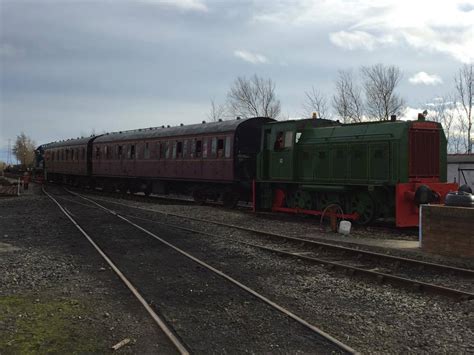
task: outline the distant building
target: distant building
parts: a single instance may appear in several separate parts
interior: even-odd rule
[[[456,182],[460,185],[468,184],[474,191],[474,154],[449,154],[447,158],[448,168],[447,174],[448,182]]]

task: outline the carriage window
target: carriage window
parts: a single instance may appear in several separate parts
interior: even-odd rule
[[[207,158],[208,152],[208,139],[204,139],[203,144],[202,152],[202,156],[203,158]]]
[[[217,146],[217,138],[215,137],[212,138],[211,147],[211,156],[214,157],[216,156]]]
[[[183,144],[183,151],[182,155],[183,157],[187,157],[188,151],[188,140],[185,140]]]
[[[196,141],[195,145],[195,149],[196,157],[199,158],[202,156],[202,142],[203,141],[199,140],[197,141]]]
[[[54,161],[55,156],[55,152],[53,151],[51,155],[51,160]]]
[[[135,149],[135,145],[131,145],[130,148],[130,159],[135,159],[135,155],[136,151]]]
[[[175,159],[176,157],[178,158],[182,158],[183,152],[183,143],[181,142],[177,142],[176,145],[176,150]]]
[[[104,149],[105,157],[106,159],[110,159],[110,151],[108,146],[105,146]]]
[[[122,159],[123,152],[123,148],[120,144],[118,147],[117,145],[117,157],[118,159]]]
[[[149,159],[150,157],[149,143],[147,143],[149,142],[145,143],[144,152],[144,159]]]
[[[85,148],[82,148],[82,158],[81,156],[82,160],[85,160]]]
[[[164,146],[162,142],[158,142],[157,145],[158,153],[158,157],[159,159],[163,159],[164,157]]]
[[[96,147],[96,154],[95,155],[96,159],[99,159],[100,157],[100,147]]]
[[[227,136],[229,137],[226,137],[225,148],[225,156],[226,158],[230,158],[231,154],[230,146],[231,144],[231,137]]]
[[[73,161],[75,158],[75,149],[71,149],[71,160]]]
[[[219,158],[223,157],[224,153],[224,139],[218,139],[217,142],[217,155]]]
[[[168,159],[169,159],[170,155],[170,142],[166,142],[164,143],[165,145],[165,158]]]

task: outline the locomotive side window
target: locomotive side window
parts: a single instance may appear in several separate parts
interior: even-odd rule
[[[276,138],[274,144],[274,149],[275,151],[282,150],[284,147],[284,133],[283,131],[279,131],[276,136]]]
[[[298,143],[301,137],[302,133],[303,132],[296,132],[295,139],[295,143]]]
[[[285,135],[284,146],[286,148],[291,148],[293,145],[293,131],[287,131],[286,133],[285,131]]]
[[[195,147],[195,153],[197,158],[200,158],[202,155],[202,142],[203,141],[199,140],[197,142],[196,140]]]
[[[224,155],[224,139],[218,139],[217,142],[217,157],[222,158]]]
[[[225,158],[230,158],[231,154],[231,137],[229,136],[226,137],[225,148]]]

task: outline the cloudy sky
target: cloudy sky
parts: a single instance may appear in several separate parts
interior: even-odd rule
[[[256,74],[273,79],[281,103],[283,117],[300,117],[303,111],[304,92],[315,88],[331,97],[337,71],[379,63],[398,66],[404,74],[398,91],[411,108],[417,108],[436,97],[452,91],[454,74],[463,63],[471,63],[474,59],[474,0],[439,0],[435,1],[373,0],[256,1],[156,0],[0,0],[0,159],[4,159],[8,139],[14,140],[17,134],[23,131],[39,143],[98,132],[128,129],[166,124],[193,123],[206,119],[211,99],[224,103],[228,88],[236,77]]]

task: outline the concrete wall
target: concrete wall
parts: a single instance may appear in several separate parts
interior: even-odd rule
[[[437,205],[424,205],[422,208],[422,225],[421,248],[425,251],[453,257],[463,257],[470,258],[474,257],[474,208],[456,207]]]
[[[461,154],[452,154],[454,155],[449,155],[447,160],[448,164],[447,178],[448,182],[456,182],[460,185],[467,184],[474,190],[474,154],[469,155]]]

